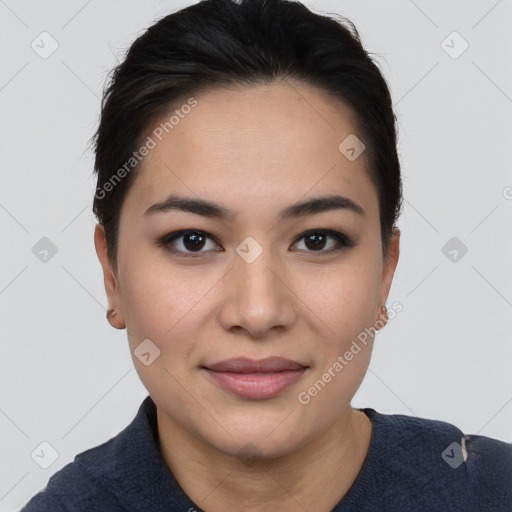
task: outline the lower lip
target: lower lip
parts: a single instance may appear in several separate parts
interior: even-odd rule
[[[279,394],[300,380],[304,375],[306,368],[270,373],[247,373],[219,372],[210,370],[205,368],[206,373],[225,390],[240,397],[250,399],[264,399],[271,398]]]

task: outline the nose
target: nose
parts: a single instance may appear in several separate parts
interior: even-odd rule
[[[252,338],[256,339],[269,338],[271,331],[283,331],[291,328],[296,319],[296,298],[293,292],[289,274],[284,271],[283,266],[272,255],[271,250],[265,248],[255,261],[249,262],[236,254],[234,266],[225,279],[220,316],[220,321],[224,329],[233,332],[244,332]]]

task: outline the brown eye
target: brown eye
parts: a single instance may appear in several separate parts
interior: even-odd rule
[[[324,233],[315,233],[305,236],[305,244],[308,249],[315,250],[319,250],[324,248],[326,243],[327,237]]]
[[[299,248],[301,250],[312,253],[316,252],[322,254],[326,254],[341,250],[341,249],[351,247],[355,245],[353,240],[352,240],[342,233],[330,230],[314,230],[303,234],[297,239],[296,243],[304,239],[304,245],[305,249]],[[333,240],[333,242],[329,242],[329,240]]]
[[[199,257],[212,252],[223,251],[222,247],[208,234],[199,230],[181,230],[167,235],[158,241],[159,245],[169,252],[176,255],[186,257]],[[299,241],[304,240],[304,248],[299,248],[299,250],[310,254],[315,253],[319,255],[324,255],[332,253],[354,246],[355,242],[342,233],[336,231],[323,229],[324,230],[313,230],[303,234],[296,239],[295,246]]]
[[[200,256],[212,250],[217,251],[219,246],[211,237],[202,231],[187,230],[172,233],[162,238],[159,242],[165,249],[172,253],[186,257],[191,256]],[[209,240],[211,246],[208,251],[203,249],[208,246]]]
[[[183,245],[187,250],[194,251],[202,249],[204,247],[206,238],[203,234],[197,233],[190,233],[183,235]]]

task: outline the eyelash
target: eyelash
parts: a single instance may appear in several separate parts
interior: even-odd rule
[[[354,240],[337,231],[328,229],[313,229],[301,234],[295,239],[294,244],[306,237],[315,234],[323,234],[337,239],[338,246],[327,250],[320,249],[319,251],[307,250],[305,252],[319,256],[332,254],[340,251],[344,249],[353,247],[355,244]],[[158,240],[158,245],[163,247],[167,251],[178,256],[196,258],[209,251],[186,252],[178,250],[171,245],[170,243],[190,233],[203,235],[219,245],[215,238],[200,230],[195,230],[190,229],[186,230],[182,230],[170,233]],[[222,252],[217,250],[214,252]]]

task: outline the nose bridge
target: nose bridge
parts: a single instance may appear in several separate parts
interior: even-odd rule
[[[278,285],[275,275],[278,264],[274,253],[268,244],[265,248],[261,243],[257,242],[253,239],[242,242],[237,248],[237,254],[238,260],[235,264],[235,273],[234,277],[237,281],[237,292],[240,300],[257,303],[263,299],[268,306],[279,294]]]
[[[261,336],[268,330],[275,326],[283,326],[289,324],[293,318],[293,307],[289,293],[279,277],[279,271],[281,265],[275,252],[268,246],[249,237],[238,246],[233,269],[230,274],[231,283],[225,296],[223,320],[227,329],[234,326],[243,327],[254,335]]]

